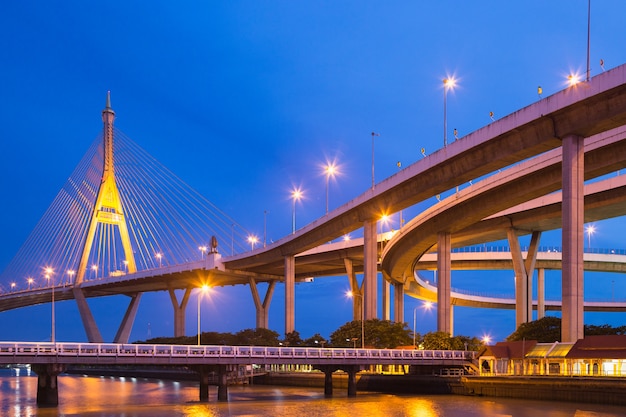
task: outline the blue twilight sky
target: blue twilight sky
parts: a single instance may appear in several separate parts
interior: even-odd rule
[[[266,210],[268,240],[276,240],[291,232],[290,188],[302,185],[306,198],[297,208],[298,228],[325,213],[325,181],[320,167],[327,159],[339,162],[342,174],[330,187],[331,210],[366,191],[371,181],[371,131],[377,131],[375,161],[377,182],[397,171],[398,160],[405,166],[442,146],[443,78],[454,74],[459,84],[448,96],[448,138],[456,127],[460,137],[490,122],[489,111],[499,118],[538,100],[537,87],[542,86],[544,97],[564,88],[567,74],[586,71],[587,0],[384,2],[361,0],[357,1],[90,2],[80,1],[7,2],[0,13],[0,189],[3,195],[0,210],[0,271],[8,264],[101,129],[101,115],[107,90],[111,90],[117,128],[245,227],[261,236]],[[304,338],[318,332],[325,336],[351,318],[351,302],[344,297],[348,279],[339,276],[296,286],[296,328]],[[626,63],[626,3],[621,0],[592,1],[591,26],[591,76],[613,67]],[[254,308],[248,287],[217,288],[202,309],[203,331],[233,331],[255,326]],[[49,304],[0,313],[0,339],[49,340]],[[454,333],[477,336],[488,333],[501,340],[514,330],[514,312],[456,308]],[[173,334],[173,314],[167,293],[151,293],[143,297],[131,339]],[[453,287],[512,294],[512,271],[453,273]],[[124,297],[110,297],[90,301],[104,338],[111,341],[124,311]],[[85,340],[74,302],[57,303],[57,340]],[[593,247],[624,248],[625,220],[600,221],[591,242]],[[621,276],[597,274],[585,280],[592,298],[624,297],[626,286]],[[282,334],[284,327],[284,291],[279,284],[270,309],[270,327]],[[435,330],[435,312],[417,311],[418,332]],[[624,315],[586,314],[587,322],[624,324]],[[195,295],[189,303],[187,334],[195,334]],[[548,287],[554,295],[560,292],[559,274],[548,274]],[[407,299],[405,316],[411,327],[416,300]],[[544,235],[542,243],[560,244],[559,232]]]

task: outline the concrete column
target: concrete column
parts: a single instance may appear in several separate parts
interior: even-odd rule
[[[333,396],[332,374],[333,374],[334,369],[329,368],[331,367],[326,367],[323,371],[325,376],[324,381],[324,393],[325,397],[329,398]]]
[[[517,329],[520,325],[529,321],[528,316],[528,300],[529,296],[528,291],[528,277],[525,270],[524,261],[522,256],[518,238],[513,227],[506,230],[509,243],[515,277],[515,296],[516,326]]]
[[[168,290],[173,307],[174,315],[174,337],[181,337],[185,335],[185,315],[186,309],[188,302],[192,289],[191,287],[185,289],[185,292],[181,301],[179,305],[179,303],[174,289],[170,288]]]
[[[65,366],[58,364],[33,364],[31,368],[38,375],[37,394],[37,405],[43,407],[54,407],[58,406],[58,382],[57,378],[59,374],[65,371]]]
[[[228,402],[228,373],[231,368],[227,365],[219,365],[218,376],[218,394],[217,399],[221,402]]]
[[[129,305],[127,309],[124,317],[116,335],[114,339],[114,343],[128,343],[129,338],[136,315],[138,308],[139,303],[142,293],[137,293],[130,296],[131,298]]]
[[[574,342],[584,337],[584,305],[583,301],[584,291],[584,269],[583,260],[584,238],[584,138],[574,135],[569,135],[563,138],[562,153],[562,243],[563,247],[562,260],[562,343]]]
[[[451,313],[451,234],[443,231],[438,234],[437,259],[438,280],[437,285],[437,330],[452,334],[451,322],[452,318]]]
[[[261,304],[261,302],[255,278],[250,277],[249,279],[251,291],[256,310],[256,325],[257,329],[262,328],[268,329],[269,317],[269,307],[273,293],[275,287],[276,281],[272,281],[270,282],[263,301]]]
[[[537,290],[537,321],[545,316],[545,270],[542,268],[538,269]]]
[[[383,291],[382,298],[382,320],[390,320],[391,301],[390,290],[390,284],[388,280],[383,277],[382,280],[382,293]]]
[[[295,329],[295,259],[293,255],[285,256],[285,334],[292,333]]]
[[[347,392],[348,397],[356,397],[357,393],[356,375],[359,370],[359,366],[350,366],[346,371],[348,375],[348,394]]]
[[[207,402],[209,399],[209,366],[205,365],[196,366],[195,369],[199,376],[199,400],[202,402]]]
[[[365,320],[373,319],[377,318],[377,267],[378,259],[376,225],[376,221],[372,220],[368,220],[364,222],[364,280],[363,284],[364,298],[364,312]]]
[[[103,339],[88,305],[85,297],[80,287],[74,287],[73,292],[87,337],[88,341],[91,343],[103,343]]]
[[[395,283],[394,286],[394,320],[396,323],[400,323],[404,322],[404,284]]]

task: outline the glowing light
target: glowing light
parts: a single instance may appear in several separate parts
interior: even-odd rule
[[[351,236],[349,234],[345,234],[343,237],[344,242],[345,241],[349,241],[351,240]]]
[[[568,75],[567,80],[569,86],[573,86],[577,84],[581,81],[580,75],[576,73],[573,73]]]
[[[491,341],[491,336],[487,335],[483,335],[482,339],[481,340],[483,344],[488,345]]]
[[[254,247],[257,242],[258,244],[258,237],[254,235],[250,235],[247,237],[247,241],[251,244],[251,249],[254,250]]]
[[[434,306],[432,302],[428,301],[425,301],[423,304],[423,308],[426,310],[430,311]]]

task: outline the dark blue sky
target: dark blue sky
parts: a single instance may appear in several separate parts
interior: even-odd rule
[[[371,132],[376,130],[376,181],[396,173],[398,160],[405,166],[421,158],[420,148],[431,154],[442,145],[442,78],[455,74],[459,86],[448,95],[448,137],[455,127],[461,136],[489,123],[491,111],[497,119],[537,100],[537,86],[542,85],[544,97],[564,88],[568,73],[586,71],[587,0],[506,2],[492,1],[393,2],[393,6],[362,0],[338,2],[247,1],[174,3],[164,1],[140,2],[8,2],[0,14],[0,123],[1,159],[0,270],[8,264],[99,132],[106,91],[111,90],[117,128],[249,230],[263,235],[263,211],[267,210],[268,239],[276,240],[291,232],[290,189],[295,185],[303,187],[306,198],[297,209],[299,227],[325,214],[325,182],[319,167],[328,158],[340,162],[342,174],[330,188],[331,210],[364,192],[370,185]],[[343,296],[348,279],[340,277],[298,285],[296,327],[305,338],[318,331],[325,336],[351,318],[350,302]],[[605,0],[592,3],[591,75],[601,73],[600,58],[608,69],[626,62],[625,2]],[[255,326],[249,288],[217,288],[203,310],[203,330],[232,331]],[[49,337],[49,305],[1,313],[0,339],[44,340]],[[455,332],[472,336],[490,332],[500,340],[514,330],[513,313],[457,308]],[[149,326],[153,336],[173,333],[170,301],[166,294],[147,294],[143,299],[131,339],[145,339]],[[453,275],[453,286],[481,290],[487,285],[512,293],[512,271]],[[111,340],[122,312],[118,300],[102,298],[92,304],[105,338]],[[623,249],[624,220],[599,222],[591,246]],[[58,340],[84,340],[74,302],[58,303],[60,321]],[[597,286],[598,297],[609,298],[608,285],[619,295],[626,290],[621,276],[599,276],[586,281]],[[278,286],[270,312],[270,327],[282,333],[284,327],[282,286]],[[588,322],[624,322],[623,315],[604,316],[587,314]],[[187,324],[188,334],[195,334],[195,299],[191,301]],[[429,313],[418,326],[419,331],[433,330],[435,313]],[[413,308],[420,303],[408,298],[405,317],[412,327]],[[559,243],[559,232],[544,236],[542,243]],[[548,278],[550,287],[559,289],[558,276]]]

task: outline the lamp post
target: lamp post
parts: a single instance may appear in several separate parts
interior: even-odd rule
[[[27,278],[28,285],[28,289],[30,290],[33,282],[34,282],[33,278],[32,277],[28,277],[30,278]]]
[[[443,79],[444,88],[443,99],[443,129],[444,130],[443,135],[443,144],[445,148],[447,145],[447,94],[449,89],[454,87],[455,81],[453,77]]]
[[[592,248],[591,247],[591,237],[595,232],[595,226],[593,225],[588,225],[585,229],[585,233],[587,234],[588,238],[588,249]]]
[[[204,259],[204,256],[205,254],[208,250],[207,246],[204,246],[204,245],[197,248],[200,250],[201,254],[201,259]]]
[[[333,178],[337,171],[337,168],[334,162],[333,163],[329,163],[325,166],[324,171],[326,175],[326,214],[328,214],[329,210],[329,181],[332,176]]]
[[[296,226],[296,202],[300,200],[301,199],[303,194],[301,189],[299,188],[293,190],[291,194],[293,206],[292,204],[292,234],[295,234]]]
[[[201,324],[200,303],[202,294],[207,292],[209,288],[210,287],[206,284],[199,288],[197,300],[197,307],[198,311],[197,316],[198,332],[197,341],[197,345],[200,346],[201,342]]]
[[[254,249],[255,244],[258,242],[258,237],[254,235],[249,235],[247,239],[247,240],[251,245],[251,250],[255,250]]]
[[[413,310],[413,345],[415,350],[417,348],[416,343],[416,312],[419,307],[420,306],[416,306]]]
[[[51,286],[51,294],[52,292],[51,299],[51,343],[55,344],[55,295],[54,280],[52,276],[54,272],[52,268],[48,267],[44,268],[45,276],[48,281],[49,286]]]
[[[353,303],[355,297],[360,297],[361,299],[361,348],[364,348],[364,304],[363,295],[359,293],[356,293],[352,291],[348,291],[347,294],[348,297],[353,298]]]
[[[160,253],[158,253],[154,256],[158,259],[159,263],[159,268],[161,268],[162,264],[162,254]]]
[[[380,136],[380,134],[375,132],[371,132],[372,142],[372,147],[371,166],[371,177],[372,175],[371,182],[372,180],[371,189],[373,190],[375,185],[374,162],[374,154],[375,156],[374,149],[374,139],[376,136]]]

